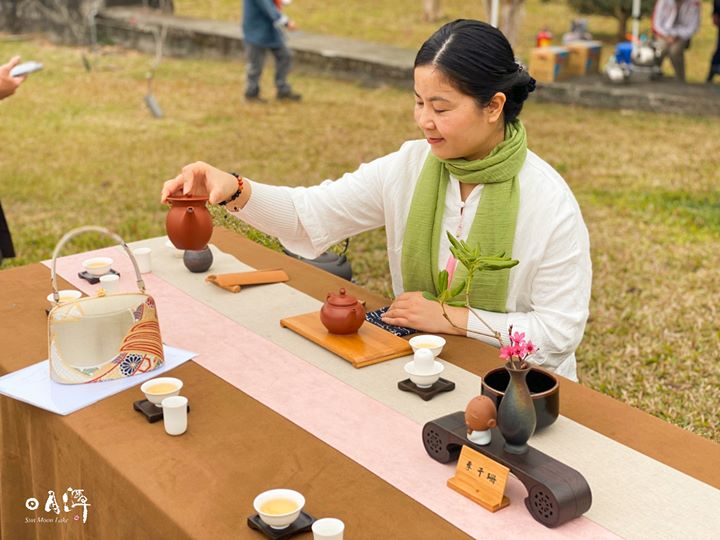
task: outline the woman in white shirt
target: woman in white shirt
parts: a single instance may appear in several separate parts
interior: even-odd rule
[[[510,325],[537,344],[535,359],[560,375],[576,379],[575,349],[581,341],[588,314],[591,278],[588,234],[577,203],[565,182],[553,168],[527,149],[524,126],[517,118],[535,82],[515,60],[510,45],[500,31],[480,21],[458,20],[444,25],[423,44],[415,59],[415,119],[425,138],[404,143],[397,151],[366,164],[334,181],[327,180],[311,188],[271,186],[236,177],[200,161],[188,165],[162,188],[161,201],[178,192],[209,196],[209,203],[224,204],[233,215],[264,232],[278,237],[286,248],[311,259],[348,236],[379,227],[386,226],[388,256],[395,299],[383,318],[387,323],[433,333],[464,334],[497,345],[497,341],[480,335],[488,330],[466,307],[445,307],[453,325],[444,318],[440,304],[424,299],[422,291],[436,292],[438,270],[447,269],[456,283],[464,278],[464,269],[451,256],[447,231],[481,249],[483,254],[509,253],[520,262],[512,269],[482,273],[474,282],[470,303],[492,328],[504,334]]]

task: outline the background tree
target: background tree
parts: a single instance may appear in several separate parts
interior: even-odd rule
[[[616,18],[618,22],[618,26],[617,39],[624,42],[627,30],[627,23],[632,14],[632,0],[568,0],[568,4],[580,14],[586,14],[610,16]],[[641,0],[641,16],[648,16],[651,14],[655,0]]]

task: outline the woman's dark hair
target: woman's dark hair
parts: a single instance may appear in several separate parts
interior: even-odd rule
[[[506,101],[503,111],[505,124],[515,121],[521,111],[524,102],[535,88],[535,81],[520,64],[516,63],[512,49],[506,38],[499,30],[488,24],[480,21],[459,19],[444,25],[431,36],[421,47],[415,58],[414,67],[432,65],[437,67],[459,91],[474,98],[481,107],[487,106],[496,92],[505,93]]]

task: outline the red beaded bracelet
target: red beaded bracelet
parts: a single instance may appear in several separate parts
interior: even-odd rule
[[[243,188],[243,178],[238,174],[233,172],[232,175],[236,177],[237,181],[237,189],[235,193],[228,199],[219,203],[220,206],[224,206],[231,202],[235,200],[241,195]],[[234,206],[232,210],[237,211],[239,210],[237,206]]]

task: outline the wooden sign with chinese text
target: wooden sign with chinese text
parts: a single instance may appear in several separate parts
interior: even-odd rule
[[[457,465],[455,476],[448,480],[447,485],[451,488],[479,504],[489,511],[494,512],[509,505],[510,501],[504,494],[508,474],[510,469],[500,464],[467,446],[463,446]]]

